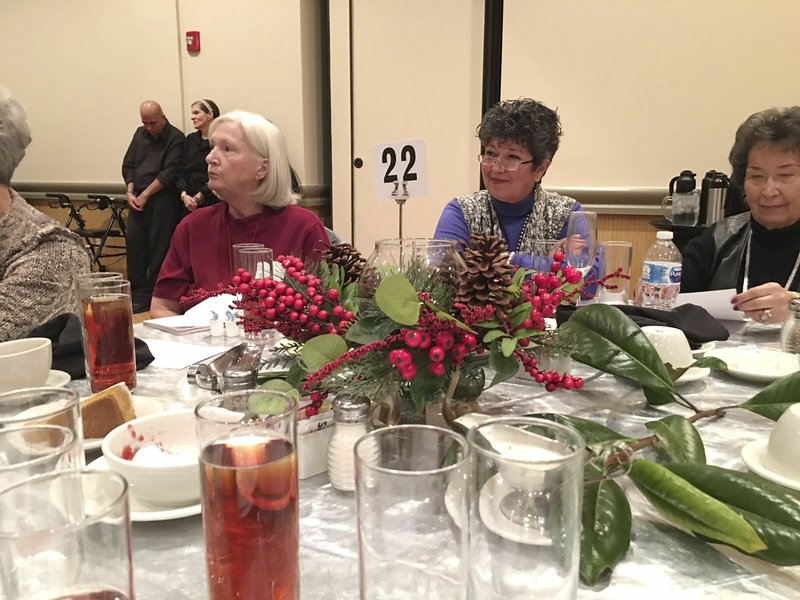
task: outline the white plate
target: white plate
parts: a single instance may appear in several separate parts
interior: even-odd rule
[[[131,521],[136,522],[141,522],[162,521],[179,519],[197,515],[201,513],[201,504],[198,503],[180,507],[161,507],[145,503],[139,500],[131,493],[129,493],[129,504]],[[109,470],[105,457],[100,457],[87,465],[87,468],[97,470]]]
[[[47,381],[46,380],[45,387],[62,387],[71,381],[71,376],[67,373],[63,371],[57,370],[50,370]]]
[[[504,481],[501,473],[497,473],[486,482],[480,492],[479,503],[480,516],[485,527],[494,533],[502,537],[515,542],[533,545],[550,545],[552,541],[541,534],[539,530],[526,527],[511,520],[504,514],[500,506],[502,499],[516,490]]]
[[[135,416],[139,417],[155,413],[165,411],[163,404],[154,398],[143,396],[132,396],[132,404]],[[84,439],[84,451],[94,451],[101,449],[102,438]]]
[[[689,383],[698,381],[708,377],[711,371],[710,368],[692,367],[685,372],[680,378],[675,381],[675,385],[678,386]]]
[[[697,357],[701,357],[707,352],[709,352],[715,348],[716,348],[716,344],[713,340],[702,344],[701,346],[691,351],[693,356]]]
[[[722,348],[707,352],[705,356],[712,356],[723,360],[728,366],[728,373],[735,377],[748,381],[759,382],[771,382],[798,371],[800,367],[797,355],[755,346],[748,346],[735,348]]]
[[[773,472],[764,465],[761,457],[766,451],[768,440],[766,439],[752,441],[742,448],[741,455],[743,461],[747,467],[758,475],[785,487],[795,490],[800,491],[800,480],[792,479],[780,474]]]

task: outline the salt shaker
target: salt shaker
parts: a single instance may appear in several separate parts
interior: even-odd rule
[[[783,351],[796,354],[800,354],[800,299],[794,299],[789,302],[790,316],[784,323],[781,334],[781,343]]]
[[[327,458],[328,473],[331,485],[337,490],[350,492],[355,490],[354,448],[356,441],[371,430],[369,416],[370,401],[366,398],[343,396],[339,396],[332,402],[334,417],[334,429],[329,444]]]

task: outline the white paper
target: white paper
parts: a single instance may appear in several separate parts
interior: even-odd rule
[[[148,338],[146,342],[155,359],[151,366],[170,369],[183,369],[195,363],[226,351],[237,344],[218,346],[197,345],[173,341],[168,341]]]
[[[213,320],[217,320],[226,321],[226,312],[234,310],[230,308],[233,304],[236,298],[233,294],[223,294],[221,295],[212,297],[205,300],[186,311],[184,316],[190,318],[195,321],[199,321],[207,324]]]
[[[731,300],[737,293],[736,289],[732,289],[705,291],[707,292],[679,293],[676,305],[691,304],[699,305],[704,308],[714,317],[719,320],[736,321],[742,321],[746,320],[746,316],[744,312],[734,310]]]

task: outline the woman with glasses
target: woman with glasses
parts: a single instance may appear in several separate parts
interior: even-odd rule
[[[472,233],[495,234],[504,239],[512,253],[511,262],[519,267],[541,270],[549,268],[550,260],[546,257],[538,257],[534,252],[534,241],[550,239],[564,243],[570,212],[583,210],[577,200],[542,189],[541,182],[558,148],[562,131],[558,114],[538,101],[524,98],[499,102],[486,112],[478,129],[478,136],[484,150],[480,157],[482,178],[487,189],[451,200],[445,207],[437,225],[435,238],[468,242]],[[549,251],[551,256],[558,245]]]
[[[738,292],[731,300],[732,304],[751,318],[763,323],[780,323],[789,317],[789,301],[800,298],[800,174],[800,105],[789,108],[773,108],[753,114],[738,128],[729,157],[732,168],[732,181],[744,191],[750,211],[721,220],[689,242],[684,250],[681,291],[689,292],[735,288]]]

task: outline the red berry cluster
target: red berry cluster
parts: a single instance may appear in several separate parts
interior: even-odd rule
[[[547,391],[552,392],[560,388],[567,390],[574,389],[581,389],[584,384],[584,379],[568,374],[559,374],[556,370],[544,371],[538,370],[538,361],[531,356],[521,353],[516,354],[525,369],[537,383],[544,384]]]
[[[356,318],[351,311],[345,309],[340,302],[340,291],[335,288],[325,289],[320,278],[306,273],[302,259],[280,255],[278,260],[286,271],[285,278],[298,284],[296,289],[287,283],[269,278],[254,280],[251,274],[238,268],[237,275],[233,277],[233,284],[242,297],[238,306],[244,310],[243,324],[246,331],[259,331],[273,328],[291,339],[303,342],[315,336],[327,333],[343,335]]]
[[[311,400],[311,404],[305,407],[305,413],[307,417],[311,417],[317,415],[322,404],[324,400],[328,397],[328,393],[319,391],[312,391],[309,396]]]
[[[430,311],[424,310],[421,315],[419,329],[404,329],[400,331],[399,347],[389,351],[389,362],[397,368],[401,378],[405,380],[411,380],[415,378],[420,368],[426,368],[435,377],[445,376],[448,361],[451,366],[457,366],[479,345],[476,336],[471,333],[462,331],[449,322],[440,321]]]

